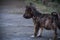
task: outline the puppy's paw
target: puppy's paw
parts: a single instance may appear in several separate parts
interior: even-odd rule
[[[33,36],[29,36],[33,38],[36,36],[32,35]]]
[[[43,37],[40,35],[38,35],[38,37]]]

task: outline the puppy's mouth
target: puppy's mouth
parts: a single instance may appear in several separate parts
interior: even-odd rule
[[[24,18],[29,19],[33,17],[23,15]]]

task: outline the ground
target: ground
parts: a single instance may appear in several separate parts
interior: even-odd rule
[[[15,5],[10,3],[9,5],[4,5],[0,7],[0,9],[1,11],[0,11],[0,40],[49,40],[49,39],[52,39],[53,36],[53,31],[52,30],[46,30],[44,29],[43,33],[42,33],[42,37],[39,37],[39,38],[33,38],[30,36],[34,34],[34,25],[33,25],[33,22],[32,19],[25,19],[25,18],[23,18],[23,14],[25,9],[24,7],[24,5],[23,5],[24,3],[23,2],[20,2],[20,4],[19,3],[18,1],[16,1],[14,3],[17,2]],[[60,35],[60,31],[58,30],[57,34],[58,33],[58,38],[59,38],[59,35]],[[23,6],[21,6],[20,4],[22,4]],[[20,5],[19,7],[18,5]],[[60,39],[57,39],[60,40]],[[9,5],[11,5],[9,6]],[[17,13],[15,14],[15,13]],[[13,2],[12,2],[13,3]],[[5,4],[5,3],[4,3]],[[18,5],[17,5],[18,4]],[[13,5],[13,6],[12,6]],[[17,10],[18,10],[18,11]],[[19,14],[20,13],[20,14]]]

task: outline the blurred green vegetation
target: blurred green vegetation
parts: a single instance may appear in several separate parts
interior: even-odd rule
[[[51,12],[56,11],[56,12],[60,12],[60,4],[59,3],[60,3],[60,0],[52,0],[51,3],[50,2],[48,2],[48,5],[43,5],[41,0],[25,0],[29,3],[31,2],[34,3],[37,6],[38,9],[40,9],[40,11],[44,12],[44,13],[47,12],[47,13],[51,13]],[[50,4],[49,4],[50,3]],[[49,5],[49,6],[48,5]]]

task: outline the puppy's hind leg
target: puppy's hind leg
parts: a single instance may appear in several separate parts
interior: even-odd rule
[[[38,37],[42,37],[43,27],[41,27],[39,33]]]
[[[55,28],[54,31],[54,35],[53,40],[57,40],[57,28]]]

